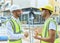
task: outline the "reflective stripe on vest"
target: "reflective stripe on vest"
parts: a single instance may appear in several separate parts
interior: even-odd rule
[[[17,34],[21,33],[20,29],[20,25],[13,19],[10,19],[10,24],[11,22],[12,28],[14,33]]]
[[[48,37],[48,32],[49,24],[52,20],[56,25],[56,22],[51,18],[50,18],[47,20],[46,21],[44,25],[42,36],[43,37]],[[40,41],[42,42],[40,43],[50,43],[48,42]],[[56,26],[56,34],[57,32],[57,24]]]
[[[11,23],[14,34],[20,34],[21,33],[20,26],[14,19],[10,19],[10,23]],[[16,40],[9,40],[9,42],[7,43],[22,43],[22,40],[20,39]]]

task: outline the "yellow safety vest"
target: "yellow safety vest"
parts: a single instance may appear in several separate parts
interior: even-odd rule
[[[47,38],[48,36],[48,34],[49,24],[52,20],[56,25],[56,34],[57,32],[57,25],[55,21],[56,20],[54,20],[51,18],[50,18],[46,20],[44,26],[42,34],[42,38],[43,37]],[[48,43],[50,42],[41,41],[41,43]],[[58,37],[58,36],[57,35],[57,37]]]
[[[60,38],[57,38],[54,43],[60,43]]]
[[[11,23],[14,34],[21,34],[20,27],[20,26],[14,19],[10,19],[10,23]],[[16,40],[9,40],[9,43],[22,43],[22,40],[20,39]]]

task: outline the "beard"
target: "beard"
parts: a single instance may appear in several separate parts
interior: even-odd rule
[[[16,13],[16,16],[19,17],[20,17],[21,14]]]
[[[20,14],[17,14],[17,17],[20,17]]]

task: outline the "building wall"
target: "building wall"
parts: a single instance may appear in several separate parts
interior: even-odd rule
[[[3,16],[3,12],[0,12],[0,16]]]
[[[60,4],[59,6],[60,2],[59,0],[49,0],[49,2],[52,6],[53,4],[54,9],[54,13],[52,14],[60,14]]]

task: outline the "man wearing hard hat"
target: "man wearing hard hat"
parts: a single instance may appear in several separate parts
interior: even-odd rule
[[[44,7],[40,8],[42,12],[42,15],[41,15],[45,20],[44,27],[43,28],[42,37],[41,37],[37,34],[40,34],[36,31],[35,30],[35,34],[34,38],[42,41],[40,42],[43,43],[54,43],[55,39],[56,37],[57,39],[56,35],[57,29],[57,25],[56,21],[52,18],[50,18],[50,15],[52,15],[53,11],[54,8],[50,5],[45,5],[47,6],[42,6]]]
[[[21,16],[21,11],[19,6],[17,5],[12,5],[10,8],[10,12],[11,12],[13,16],[10,18],[11,19],[7,21],[6,26],[8,30],[9,42],[10,43],[22,43],[21,37],[22,38],[29,36],[28,35],[28,33],[26,31],[25,34],[21,34],[21,26],[19,25],[21,25],[19,20],[20,14]]]

